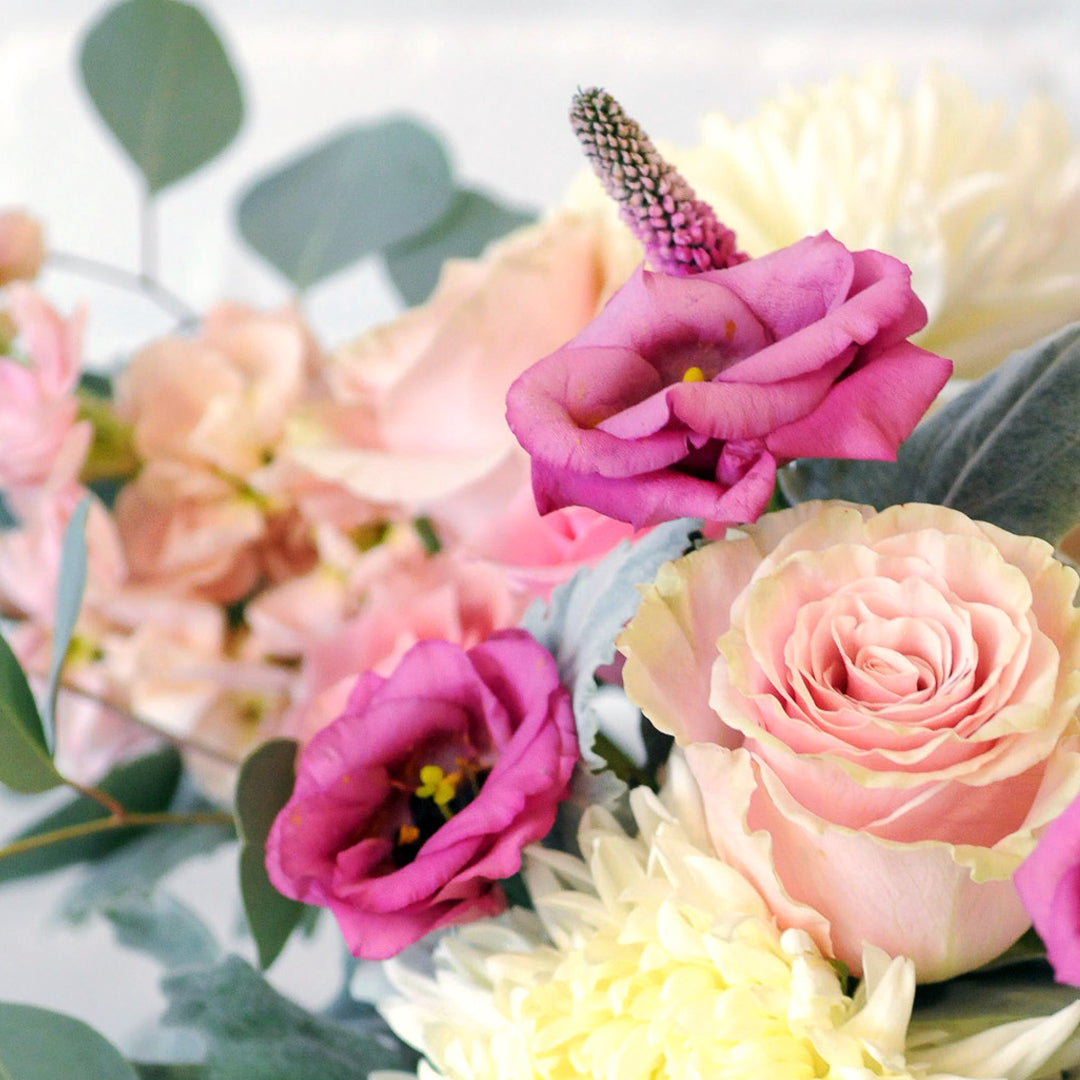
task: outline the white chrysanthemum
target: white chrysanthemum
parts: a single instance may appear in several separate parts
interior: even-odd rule
[[[738,872],[701,849],[651,793],[639,787],[631,798],[640,833],[632,839],[600,808],[587,811],[579,838],[588,862],[536,847],[529,852],[528,881],[538,914],[515,910],[505,919],[474,924],[443,936],[432,955],[416,949],[386,967],[400,997],[383,1003],[382,1012],[399,1035],[426,1055],[420,1077],[456,1080],[570,1080],[577,1077],[617,1080],[814,1078],[932,1077],[940,1057],[950,1075],[1028,1077],[1076,1026],[1080,1006],[1055,1018],[1059,1029],[1027,1032],[1018,1056],[1014,1031],[996,1043],[948,1044],[940,1031],[924,1039],[925,1048],[909,1055],[905,1046],[916,982],[912,963],[873,951],[866,956],[866,976],[855,999],[845,995],[838,975],[803,931],[779,931],[760,896]],[[993,1052],[993,1072],[963,1070]]]
[[[1009,353],[1080,317],[1080,149],[1062,112],[1044,100],[1033,100],[1011,122],[1003,105],[981,101],[962,83],[938,73],[926,73],[910,96],[900,94],[894,73],[877,70],[858,80],[841,79],[801,92],[787,92],[741,124],[714,113],[704,120],[702,145],[682,153],[663,148],[750,255],[763,254],[825,229],[852,249],[878,248],[911,265],[914,289],[929,310],[929,327],[913,340],[954,360],[958,377],[971,378],[990,370]],[[605,197],[592,181],[577,188],[572,201],[594,207]],[[617,241],[628,267],[641,258],[635,242],[626,235]]]

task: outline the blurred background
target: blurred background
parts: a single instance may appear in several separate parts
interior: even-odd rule
[[[201,6],[222,36],[241,79],[247,114],[239,139],[205,170],[165,191],[158,200],[159,257],[163,282],[198,311],[224,297],[270,307],[289,300],[285,282],[243,249],[232,221],[237,195],[250,180],[344,125],[405,112],[432,126],[449,144],[458,176],[518,207],[541,209],[559,200],[583,164],[565,118],[570,97],[578,86],[603,85],[659,140],[692,145],[702,113],[718,109],[739,120],[776,92],[890,62],[909,86],[926,65],[937,65],[963,78],[981,95],[1013,108],[1035,93],[1055,99],[1080,131],[1080,7],[1067,0],[848,0],[664,3],[641,0],[523,3],[518,0],[412,0],[406,5],[328,0],[209,0]],[[110,5],[92,0],[0,0],[0,206],[23,206],[45,221],[49,246],[135,270],[138,259],[138,178],[91,110],[75,73],[79,44],[87,27]],[[141,1021],[161,1011],[155,964],[117,949],[103,924],[73,928],[55,919],[54,906],[75,877],[65,875],[0,887],[0,973],[5,997],[71,1011],[129,1048]],[[54,269],[41,285],[62,310],[85,300],[90,308],[88,354],[101,363],[168,327],[160,312],[112,289]],[[376,260],[320,284],[307,299],[307,312],[324,344],[332,345],[392,316],[401,307]],[[229,937],[239,921],[231,851],[186,868],[174,888]],[[321,965],[337,963],[337,934],[326,918],[312,945],[291,945],[272,979],[310,1004],[321,1004],[329,992]],[[0,825],[7,834],[42,811],[38,801],[5,796],[0,803]]]

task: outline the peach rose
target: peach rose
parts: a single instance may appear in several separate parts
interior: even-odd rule
[[[524,457],[505,422],[505,393],[518,374],[582,329],[618,282],[609,280],[602,254],[604,225],[585,215],[562,214],[541,224],[518,231],[491,247],[482,259],[450,261],[430,302],[375,330],[330,358],[326,375],[333,401],[301,412],[290,426],[285,453],[299,465],[375,504],[400,504],[410,513],[429,513],[451,533],[462,537],[485,516],[499,512],[525,481]]]
[[[710,835],[718,851],[754,881],[783,925],[800,927],[857,972],[864,943],[913,958],[921,981],[935,981],[977,967],[1007,948],[1030,924],[1011,879],[1044,827],[1064,810],[1080,788],[1076,709],[1080,699],[1080,613],[1072,606],[1079,578],[1039,539],[1018,537],[944,507],[908,504],[881,512],[842,503],[818,503],[766,516],[739,537],[719,542],[663,567],[621,640],[626,691],[659,728],[675,736],[701,789]]]

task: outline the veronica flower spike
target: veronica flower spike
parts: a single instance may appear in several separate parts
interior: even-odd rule
[[[711,207],[697,198],[692,188],[673,166],[664,160],[640,126],[625,114],[620,104],[609,94],[597,87],[576,93],[570,112],[571,124],[593,168],[609,196],[620,205],[621,217],[645,248],[647,260],[656,269],[679,277],[710,270],[722,269],[746,261],[750,256],[737,250],[734,232],[720,223]]]

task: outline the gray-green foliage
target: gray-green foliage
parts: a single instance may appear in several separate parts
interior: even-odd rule
[[[173,973],[162,982],[169,1004],[164,1022],[195,1029],[207,1037],[209,1048],[203,1075],[206,1080],[355,1080],[377,1068],[413,1070],[418,1055],[398,1040],[381,1021],[358,1030],[317,1017],[279,994],[249,965],[233,955],[216,966]]]
[[[636,610],[641,597],[636,587],[651,581],[662,563],[679,556],[687,544],[690,533],[701,525],[700,520],[682,519],[658,526],[632,545],[624,540],[593,569],[579,571],[572,580],[556,589],[548,606],[537,602],[527,611],[522,624],[556,659],[562,683],[570,689],[582,758],[593,768],[603,767],[604,761],[592,747],[601,720],[592,704],[597,692],[595,672],[615,659],[615,638]]]
[[[783,470],[780,481],[785,495],[794,502],[825,498],[842,498],[879,507],[914,501],[946,505],[1019,534],[1034,535],[1055,543],[1080,519],[1080,325],[1074,325],[1010,357],[1005,363],[924,420],[901,447],[896,463],[807,460]]]

